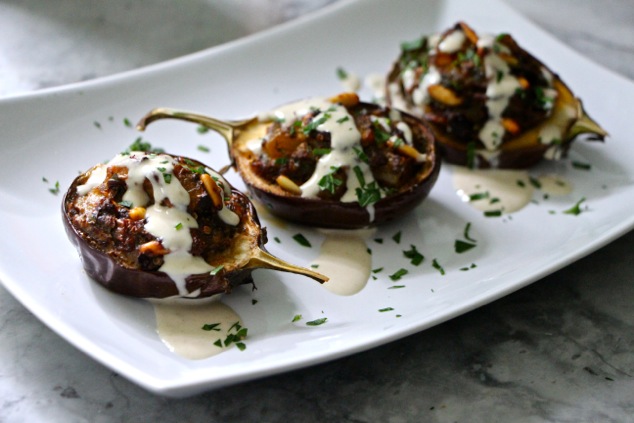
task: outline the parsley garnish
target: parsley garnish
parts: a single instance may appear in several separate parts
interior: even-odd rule
[[[205,134],[205,133],[209,132],[209,128],[205,126],[201,125],[200,124],[197,128],[197,132],[200,134]]]
[[[319,180],[318,185],[321,190],[331,192],[329,193],[334,194],[336,190],[343,182],[342,180],[338,178],[334,175],[339,169],[338,167],[331,166],[331,172],[325,175]]]
[[[455,240],[455,242],[454,246],[455,252],[459,254],[467,251],[475,247],[477,245],[473,243],[460,240]]]
[[[183,228],[183,224],[180,222],[176,224],[175,227],[176,230],[181,230]]]
[[[572,164],[573,168],[579,169],[582,170],[591,170],[591,164],[577,161],[573,161]]]
[[[220,331],[220,328],[217,327],[221,324],[219,323],[214,323],[212,324],[204,324],[201,329],[205,331]]]
[[[408,274],[408,270],[403,268],[401,268],[393,274],[389,276],[392,281],[396,281],[401,279],[401,278],[407,274]]]
[[[213,276],[214,275],[218,274],[224,267],[224,265],[219,265],[210,271],[209,274]]]
[[[347,79],[348,75],[347,71],[341,67],[338,67],[336,70],[336,74],[338,78],[338,79],[343,80]]]
[[[312,247],[309,241],[300,233],[293,235],[293,239],[302,246],[307,247]]]
[[[581,204],[586,201],[585,197],[583,197],[572,207],[571,208],[564,211],[565,214],[578,215],[582,213]]]
[[[433,259],[432,264],[433,267],[439,271],[441,275],[445,275],[445,271],[443,267],[438,263],[437,259]]]
[[[197,149],[202,152],[208,153],[209,151],[210,153],[210,148],[206,146],[202,145],[198,145]]]
[[[58,195],[60,191],[60,185],[59,181],[56,181],[53,187],[54,188],[49,188],[49,192],[54,195]]]
[[[413,245],[412,244],[410,250],[404,251],[403,252],[404,256],[409,259],[411,260],[411,264],[416,266],[420,265],[423,261],[424,260],[424,256],[419,252],[417,250],[415,246]]]
[[[384,307],[386,308],[382,308],[377,311],[381,312],[385,312],[392,311],[395,309],[392,307]]]
[[[484,212],[484,216],[487,217],[500,217],[502,214],[502,210],[489,210]]]
[[[302,315],[301,314],[297,314],[293,317],[292,322],[296,322],[302,319]]]
[[[392,239],[398,244],[400,243],[402,234],[402,231],[398,231],[397,233],[392,236]]]
[[[306,322],[306,325],[309,326],[318,326],[323,324],[327,321],[327,317],[322,317],[324,318],[321,318]]]
[[[313,154],[317,156],[327,155],[327,154],[331,153],[332,149],[330,148],[316,148],[312,150]]]

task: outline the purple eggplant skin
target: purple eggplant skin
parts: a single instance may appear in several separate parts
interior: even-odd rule
[[[353,230],[376,226],[401,218],[415,208],[427,197],[437,180],[441,166],[441,159],[437,149],[436,139],[433,131],[427,122],[401,111],[402,119],[410,125],[416,125],[422,134],[425,151],[419,151],[428,157],[421,170],[406,184],[374,204],[374,214],[373,218],[365,207],[356,202],[348,202],[319,198],[307,198],[286,192],[277,185],[264,180],[251,167],[252,157],[244,152],[240,145],[248,139],[235,141],[231,149],[235,167],[245,183],[251,197],[259,202],[272,214],[282,219],[309,226],[321,228]],[[380,109],[378,105],[360,102],[357,107],[371,109]]]
[[[78,252],[84,269],[88,276],[111,291],[126,296],[150,299],[163,299],[180,296],[176,283],[165,273],[157,270],[149,271],[123,265],[117,258],[100,248],[99,242],[89,238],[84,231],[74,225],[69,214],[72,201],[77,195],[77,187],[86,180],[86,172],[75,179],[65,194],[62,203],[62,220],[67,236]],[[196,295],[183,297],[187,299],[199,299],[208,298],[218,294],[230,293],[234,287],[243,284],[253,283],[252,273],[253,268],[229,266],[227,272],[223,269],[213,275],[208,272],[200,274],[193,274],[186,277],[186,288],[189,293],[196,293]],[[249,199],[241,192],[232,187],[230,196],[241,205],[240,220],[250,227],[250,234],[254,236],[253,246],[264,250],[264,245],[267,241],[266,228],[261,227],[255,208]],[[190,160],[198,165],[203,166],[200,162]]]

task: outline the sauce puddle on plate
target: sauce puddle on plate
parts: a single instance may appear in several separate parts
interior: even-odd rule
[[[312,262],[311,267],[330,278],[323,286],[330,291],[338,295],[346,296],[353,295],[361,291],[366,285],[370,277],[372,262],[365,239],[375,232],[374,228],[370,230],[350,231],[324,231],[326,237],[321,246],[319,256]]]
[[[242,325],[240,316],[229,307],[217,300],[196,304],[185,304],[178,302],[153,303],[155,312],[158,334],[163,343],[174,353],[188,359],[195,360],[204,359],[215,355],[227,349],[213,344],[219,340],[223,341],[227,336],[230,330],[234,328],[236,323]]]
[[[572,190],[571,184],[566,181],[563,177],[550,174],[532,178],[526,170],[488,169],[470,169],[454,165],[452,169],[452,180],[454,188],[463,201],[467,202],[475,208],[484,212],[493,211],[500,211],[504,213],[512,213],[522,209],[531,202],[535,190],[539,189],[543,194],[557,196],[569,195]]]

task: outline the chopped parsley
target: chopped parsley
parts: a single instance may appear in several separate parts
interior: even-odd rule
[[[392,239],[398,244],[399,244],[401,240],[402,233],[403,232],[399,231],[397,233],[393,235]]]
[[[581,204],[586,201],[585,197],[583,197],[573,206],[563,212],[565,214],[578,215],[582,213]]]
[[[502,216],[502,210],[489,210],[484,212],[484,216],[487,217],[498,217]]]
[[[414,245],[411,245],[411,246],[410,250],[404,251],[403,252],[404,256],[409,259],[411,260],[411,264],[416,266],[420,265],[423,261],[424,260],[424,256],[419,252],[418,251]]]
[[[126,127],[131,127],[133,126],[131,121],[127,118],[125,118],[124,117],[123,122]]]
[[[487,191],[488,192],[476,193],[469,195],[469,202],[481,200],[489,198],[489,192]]]
[[[302,315],[301,314],[297,314],[292,318],[292,322],[296,322],[302,319]]]
[[[60,184],[57,180],[52,188],[49,188],[49,192],[54,195],[58,195],[60,191]]]
[[[210,271],[209,274],[213,276],[214,275],[218,274],[224,267],[224,265],[219,265]]]
[[[391,285],[393,286],[389,286],[388,289],[398,289],[405,288],[405,285]]]
[[[454,247],[456,253],[460,254],[469,250],[475,247],[477,245],[474,243],[468,242],[460,240],[455,240]]]
[[[198,145],[197,148],[197,149],[202,152],[208,153],[210,152],[210,148],[206,146],[202,145]]]
[[[344,80],[348,78],[348,72],[344,69],[342,67],[338,67],[336,70],[336,74],[339,80]]]
[[[201,329],[205,331],[220,331],[220,329],[218,326],[221,324],[219,323],[213,323],[211,324],[204,324]]]
[[[573,161],[572,164],[573,168],[583,170],[591,170],[591,164],[577,161]]]
[[[401,278],[407,274],[408,274],[408,270],[403,268],[400,269],[388,277],[393,281],[396,281],[401,279]]]
[[[345,117],[339,118],[336,122],[340,124],[341,124],[349,120],[351,118],[348,116],[343,116]]]
[[[334,194],[337,188],[342,185],[343,181],[335,176],[335,174],[339,169],[339,167],[331,166],[331,172],[325,175],[319,180],[318,185],[322,191],[327,191]]]
[[[308,240],[307,240],[303,234],[299,233],[298,233],[294,235],[293,238],[296,242],[302,246],[310,248],[312,246]]]
[[[235,322],[229,329],[227,335],[224,340],[220,339],[216,340],[213,344],[219,347],[227,347],[233,344],[241,351],[243,351],[246,349],[246,345],[242,342],[247,336],[248,330],[240,325],[239,322]]]
[[[327,319],[327,317],[322,317],[324,318],[320,318],[310,321],[306,322],[306,325],[309,326],[318,326],[323,324],[326,323]]]
[[[378,268],[372,269],[372,273],[376,273],[375,274],[380,272],[384,270],[384,269],[385,268],[382,267]]]
[[[533,177],[530,177],[529,180],[532,186],[537,189],[541,189],[542,185],[540,181],[537,179]]]
[[[316,148],[312,150],[313,154],[317,156],[322,156],[331,153],[332,149],[330,148]]]
[[[437,259],[433,259],[432,264],[433,267],[439,271],[441,275],[445,275],[445,271],[443,267],[438,263]]]
[[[476,240],[470,237],[470,234],[471,224],[469,221],[465,226],[463,234],[464,238],[472,242],[476,242]]]
[[[395,309],[392,307],[384,307],[386,308],[382,308],[377,311],[381,312],[387,312],[392,311]]]
[[[181,230],[183,228],[183,224],[180,222],[176,224],[175,227],[176,230]]]
[[[207,134],[205,133],[209,132],[209,128],[203,125],[199,125],[197,128],[197,132],[200,134]]]

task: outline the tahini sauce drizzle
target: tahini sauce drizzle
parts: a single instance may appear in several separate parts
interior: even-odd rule
[[[513,213],[523,208],[532,200],[535,189],[528,171],[524,170],[492,169],[470,169],[455,165],[452,169],[452,180],[454,188],[464,202],[468,202],[475,208],[482,211],[493,211],[500,210],[504,213]],[[572,185],[560,175],[546,174],[535,178],[540,191],[545,194],[555,196],[563,196],[572,193]]]
[[[100,165],[93,170],[85,184],[78,186],[77,190],[80,195],[85,195],[100,184],[105,182],[107,168],[111,166],[124,167],[128,169],[126,183],[127,189],[122,199],[128,201],[135,207],[146,207],[146,218],[145,229],[162,241],[163,246],[171,251],[164,256],[164,264],[158,269],[168,274],[175,283],[181,297],[195,297],[199,292],[187,292],[185,278],[190,275],[208,272],[214,268],[201,257],[193,256],[190,252],[193,241],[189,229],[199,227],[196,219],[188,213],[187,208],[190,201],[189,194],[173,174],[176,159],[168,155],[142,152],[132,152],[128,154],[119,154],[107,163]],[[235,226],[239,223],[239,216],[225,206],[217,213],[225,223]],[[220,182],[226,194],[230,194],[229,184],[220,175],[210,169],[204,169]],[[155,204],[149,205],[150,199],[142,186],[147,179],[152,185]],[[166,199],[174,207],[169,207],[162,204]]]
[[[187,359],[196,360],[204,359],[219,353],[230,347],[220,347],[214,344],[218,339],[223,340],[227,337],[229,329],[237,322],[242,325],[241,317],[228,306],[218,301],[203,301],[194,300],[187,303],[177,302],[154,302],[154,307],[157,326],[157,332],[161,340],[170,351]],[[203,330],[204,325],[219,324],[214,330]]]
[[[511,213],[519,210],[525,206],[531,201],[534,189],[530,181],[530,177],[527,171],[523,170],[481,169],[469,169],[465,167],[455,166],[452,174],[453,185],[457,193],[465,202],[469,202],[475,208],[482,211],[491,211],[500,210],[506,213]],[[482,196],[485,198],[469,201],[474,195]]]
[[[322,230],[326,236],[321,246],[319,255],[310,265],[331,279],[322,286],[337,295],[348,296],[356,294],[366,286],[371,274],[372,261],[365,240],[375,233],[374,228],[365,230],[351,231]]]
[[[301,196],[305,198],[316,198],[320,191],[319,182],[326,176],[338,168],[343,167],[347,169],[346,191],[341,198],[340,202],[358,202],[356,188],[362,188],[361,181],[354,169],[358,169],[366,186],[376,182],[369,165],[360,159],[355,149],[360,147],[361,135],[355,124],[354,117],[350,115],[344,106],[333,103],[326,98],[313,98],[287,105],[261,115],[258,119],[265,121],[274,119],[282,122],[287,129],[296,121],[315,110],[319,110],[318,114],[313,117],[313,122],[323,121],[315,128],[320,131],[330,133],[331,137],[331,152],[320,157],[317,162],[315,171],[311,176],[300,188],[302,192]],[[365,207],[370,217],[370,221],[374,221],[374,204]]]

